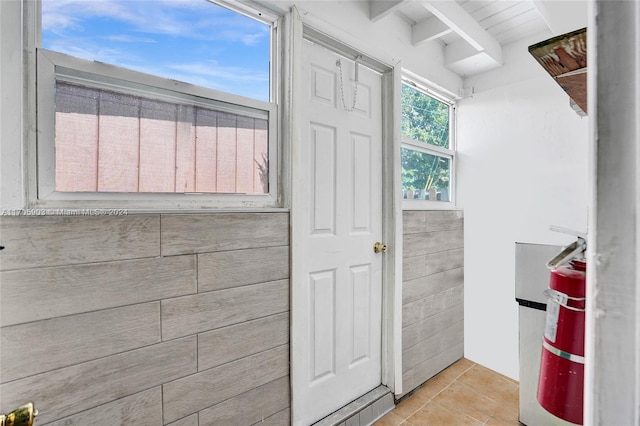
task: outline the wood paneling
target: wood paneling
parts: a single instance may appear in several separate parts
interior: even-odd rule
[[[413,368],[403,371],[403,395],[414,389],[450,365],[457,360],[463,357],[464,351],[464,344],[460,343],[435,356],[420,363]]]
[[[179,256],[56,267],[7,271],[0,273],[0,324],[3,326],[86,312],[196,293],[196,257],[193,255]],[[29,309],[24,309],[22,302],[28,300]]]
[[[134,216],[112,216],[74,217],[58,216],[32,217],[0,217],[0,244],[6,248],[0,252],[0,269],[4,270],[76,264],[157,256],[160,254],[160,224],[159,215],[138,215]]]
[[[288,408],[275,414],[274,415],[254,424],[254,425],[267,426],[287,426],[291,424],[290,409]]]
[[[199,333],[266,316],[284,312],[289,310],[289,280],[284,280],[222,290],[165,300],[162,301],[162,340],[167,340],[191,334]]]
[[[423,233],[426,232],[426,211],[403,211],[403,234]]]
[[[411,257],[449,250],[463,248],[463,229],[459,229],[431,232],[423,234],[405,234],[403,237],[403,256]]]
[[[403,257],[403,281],[408,281],[417,278],[457,268],[463,267],[464,255],[464,250],[461,248],[412,257]]]
[[[227,327],[204,333],[198,334],[198,370],[202,371],[213,367],[285,344],[289,342],[289,316],[288,312]]]
[[[163,385],[164,422],[170,422],[192,413],[214,405],[289,374],[289,345],[284,345],[279,347],[183,378]]]
[[[289,217],[287,213],[257,213],[253,214],[239,213],[222,213],[220,214],[196,215],[163,215],[162,222],[162,256],[171,255],[245,249],[251,248],[284,246],[289,244]]]
[[[426,212],[425,228],[425,232],[433,232],[446,230],[461,229],[463,228],[463,215],[462,211],[444,211],[432,211]]]
[[[403,257],[402,262],[402,275],[403,281],[406,281],[425,276],[427,275],[426,270],[426,259],[427,255],[420,255],[413,257]],[[442,252],[445,257],[449,252]]]
[[[196,336],[190,336],[186,338],[174,340],[60,369],[0,385],[0,392],[2,396],[0,403],[0,412],[7,412],[27,401],[37,401],[39,413],[38,422],[45,423],[63,418],[97,406],[185,376],[196,371]]]
[[[265,282],[289,278],[289,246],[276,247],[209,253],[198,255],[198,291],[202,292]]]
[[[464,330],[463,321],[459,321],[439,332],[435,333],[427,339],[420,342],[404,351],[402,355],[403,369],[410,369],[425,361],[434,357],[450,348],[463,343],[463,334]]]
[[[403,351],[409,348],[454,324],[464,318],[464,306],[462,303],[451,307],[451,308],[403,328],[402,343]]]
[[[176,421],[166,425],[169,426],[199,426],[199,416],[197,413],[192,415],[188,416]]]
[[[463,212],[456,210],[450,211],[445,210],[441,211],[403,211],[403,234],[409,234],[433,232],[463,228]]]
[[[16,325],[2,328],[0,332],[0,347],[12,349],[0,351],[0,382],[6,382],[67,366],[160,342],[160,302],[151,302],[146,304],[134,305]]]
[[[203,215],[138,215],[122,217],[0,217],[0,243],[7,248],[0,253],[0,326],[0,394],[0,412],[8,411],[31,399],[40,411],[37,423],[61,425],[159,425],[174,420],[173,426],[197,426],[201,409],[208,418],[232,419],[227,424],[250,424],[266,420],[265,424],[289,424],[289,246],[289,215],[285,213],[227,213]],[[168,420],[161,415],[185,404],[188,408]],[[172,256],[160,256],[160,235],[167,253]],[[184,135],[186,139],[188,123],[180,121]],[[163,384],[169,391],[162,400]],[[177,255],[181,249],[190,254]],[[190,383],[194,377],[203,382]]]
[[[464,276],[463,267],[427,276],[404,282],[402,294],[403,298],[403,304],[405,305],[411,302],[431,296],[454,287],[462,286],[464,281]]]
[[[114,426],[118,425],[153,426],[157,426],[162,424],[162,406],[161,387],[157,386],[148,390],[119,399],[48,424],[46,426]],[[193,424],[197,426],[197,422]]]
[[[420,321],[445,310],[453,306],[463,302],[463,286],[459,286],[442,292],[426,298],[420,299],[414,302],[411,302],[403,306],[403,328],[418,321]]]
[[[265,419],[289,407],[289,402],[290,398],[289,393],[290,384],[288,375],[281,378],[229,399],[212,407],[203,410],[199,412],[199,426],[236,425],[251,425],[256,423],[260,423]]]
[[[403,373],[403,394],[407,393],[462,356],[463,326],[464,250],[463,211],[404,211],[403,216],[403,306],[402,319]]]

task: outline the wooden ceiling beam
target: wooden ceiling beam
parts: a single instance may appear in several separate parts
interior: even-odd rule
[[[430,1],[422,0],[418,2],[438,19],[461,37],[473,49],[463,49],[468,52],[466,58],[472,58],[479,53],[481,53],[485,61],[493,62],[498,65],[502,64],[502,48],[499,42],[492,36],[468,13],[455,1]],[[460,48],[451,46],[445,46],[445,55],[455,59],[457,63],[466,57],[460,57]],[[447,54],[446,50],[452,48],[457,51]],[[448,66],[451,64],[444,64]]]
[[[375,22],[385,17],[394,12],[404,4],[410,0],[369,0],[370,16],[370,20]]]
[[[412,26],[412,44],[417,45],[424,42],[434,40],[452,32],[453,30],[447,25],[439,19],[435,17],[431,17]]]

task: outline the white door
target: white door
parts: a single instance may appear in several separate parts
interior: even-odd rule
[[[306,40],[303,47],[303,103],[298,175],[294,176],[302,190],[295,212],[294,230],[296,242],[293,253],[300,261],[294,269],[294,292],[292,314],[294,424],[308,425],[322,418],[381,384],[382,254],[374,254],[374,244],[382,239],[382,76],[359,64],[356,104],[351,112],[355,90],[355,62]],[[343,81],[342,90],[338,59],[342,69]]]

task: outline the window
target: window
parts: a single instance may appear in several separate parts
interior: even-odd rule
[[[42,40],[37,55],[38,138],[37,143],[37,202],[46,207],[85,207],[89,200],[97,206],[119,206],[136,208],[277,207],[277,113],[271,76],[275,67],[272,44],[276,41],[276,18],[257,11],[252,18],[227,9],[206,0],[169,0],[162,2],[111,0],[97,2],[42,0]]]
[[[402,144],[401,152],[402,174],[402,192],[406,207],[446,207],[454,205],[453,191],[454,187],[453,183],[455,154],[452,134],[454,109],[453,103],[430,92],[426,89],[406,79],[402,85],[402,109],[401,122]]]

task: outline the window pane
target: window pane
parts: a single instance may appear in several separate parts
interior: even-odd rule
[[[407,199],[415,199],[435,201],[450,201],[451,161],[449,158],[425,153],[405,148],[402,148],[402,183],[403,197]]]
[[[42,48],[192,84],[269,102],[270,26],[226,9],[205,0],[169,0],[159,1],[137,0],[42,0]]]
[[[407,85],[402,85],[402,134],[411,139],[433,145],[446,148],[450,148],[449,137],[449,106]]]
[[[178,193],[194,192],[211,193],[268,194],[268,128],[266,112],[258,111],[252,116],[175,102],[168,102],[65,82],[56,81],[55,150],[56,190],[64,192],[117,192]]]

